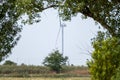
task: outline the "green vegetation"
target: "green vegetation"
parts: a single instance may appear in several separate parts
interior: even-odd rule
[[[6,58],[11,52],[12,48],[16,45],[18,40],[19,40],[20,36],[20,34],[19,34],[21,31],[21,26],[17,24],[18,19],[19,20],[20,15],[21,14],[17,13],[16,5],[15,4],[15,0],[2,0],[1,2],[0,0],[0,62]],[[2,2],[3,1],[3,4]]]
[[[115,74],[112,78],[112,80],[119,80],[120,78],[120,65],[119,68],[118,67]]]
[[[82,13],[84,18],[90,17],[94,19],[94,21],[95,21],[101,24],[103,28],[104,27],[112,36],[120,37],[120,33],[119,35],[120,29],[119,31],[120,23],[120,15],[119,17],[120,9],[120,5],[119,7],[120,1],[118,0],[101,0],[97,1],[89,0],[17,0],[18,4],[17,4],[20,11],[24,14],[25,12],[28,16],[28,20],[25,21],[31,23],[32,23],[36,22],[34,21],[39,18],[38,15],[40,16],[40,12],[41,12],[47,9],[52,8],[59,10],[60,16],[61,16],[63,20],[71,20],[72,17],[77,15],[78,13]]]
[[[90,78],[88,77],[78,77],[80,78],[76,77],[72,77],[70,78],[0,78],[0,80],[90,80]]]
[[[96,38],[93,42],[93,44],[94,50],[92,54],[92,58],[91,61],[88,62],[88,65],[90,69],[90,72],[92,76],[92,80],[111,80],[112,76],[114,76],[117,71],[116,71],[120,64],[120,45],[118,45],[119,43],[119,39],[117,38],[109,37],[105,37],[105,34],[101,32],[98,32],[98,36]]]
[[[22,66],[7,65],[1,65],[0,68],[0,74],[1,78],[3,76],[10,77],[8,76],[19,77],[29,77],[30,75],[28,74],[33,74],[34,77],[34,74],[47,74],[48,73],[49,75],[50,71],[47,67],[37,66],[28,66],[22,65],[24,66],[20,65]]]
[[[30,65],[32,66],[26,66],[28,65],[24,66],[20,65],[22,66],[8,65],[1,65],[0,68],[0,77],[54,77],[52,78],[57,77],[86,77],[90,76],[88,72],[88,68],[87,67],[73,66],[64,66],[63,69],[60,74],[56,74],[56,72],[52,71],[50,68],[42,66],[34,66]]]
[[[54,71],[57,73],[60,73],[61,69],[62,71],[62,66],[65,66],[68,59],[68,57],[63,57],[63,55],[57,50],[49,54],[49,56],[47,56],[44,60],[43,64],[48,67],[49,67]]]
[[[12,61],[9,60],[5,61],[6,62],[2,65],[16,65],[18,64]]]

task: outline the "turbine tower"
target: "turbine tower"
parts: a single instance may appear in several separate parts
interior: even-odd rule
[[[62,25],[61,23],[62,33],[62,54],[64,54],[64,27],[65,27],[67,26],[63,23]]]
[[[62,29],[62,33],[61,31],[62,35],[62,54],[64,54],[64,27],[66,27],[66,24],[62,23],[62,21],[59,15],[60,26]]]

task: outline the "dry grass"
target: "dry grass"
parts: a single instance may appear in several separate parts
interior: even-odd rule
[[[0,80],[90,80],[90,78],[88,77],[80,77],[78,78],[79,77],[67,78],[10,78],[12,77],[7,78],[3,77],[3,79],[1,76]]]

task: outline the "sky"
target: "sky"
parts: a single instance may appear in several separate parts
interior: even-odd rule
[[[39,23],[35,23],[32,25],[26,25],[23,27],[23,31],[21,33],[22,37],[21,38],[18,42],[17,47],[16,45],[12,51],[12,54],[5,60],[10,60],[15,62],[19,65],[23,63],[29,65],[42,65],[43,59],[56,49],[60,50],[61,53],[62,45],[62,41],[61,30],[58,37],[57,39],[57,37],[60,27],[58,12],[56,10],[52,9],[48,9],[48,10],[43,11],[41,15],[41,20]],[[68,56],[69,58],[69,63],[75,65],[86,65],[86,63],[87,59],[91,59],[89,52],[91,52],[93,49],[91,45],[91,38],[95,37],[97,33],[99,25],[95,25],[95,21],[94,20],[90,18],[86,19],[82,19],[81,16],[81,14],[79,14],[75,17],[73,17],[71,21],[62,21],[62,23],[66,24],[66,27],[64,27],[64,56]],[[3,62],[4,64],[4,61]]]

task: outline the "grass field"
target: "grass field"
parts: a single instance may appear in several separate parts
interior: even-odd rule
[[[90,78],[88,77],[79,77],[67,78],[10,78],[12,77],[8,78],[3,77],[3,79],[1,76],[0,80],[90,80]]]

